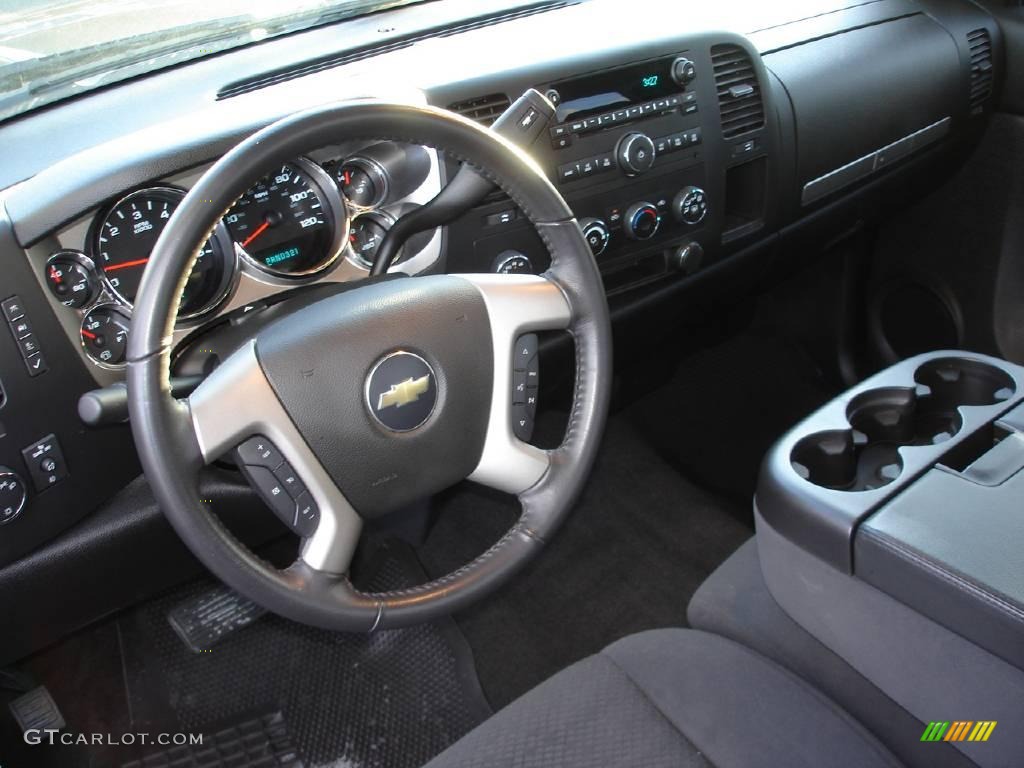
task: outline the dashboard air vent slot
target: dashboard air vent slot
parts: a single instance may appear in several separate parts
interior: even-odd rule
[[[735,44],[715,45],[710,49],[724,138],[729,139],[764,128],[764,112],[760,86],[751,60],[746,51]]]
[[[970,106],[972,114],[982,111],[983,105],[992,93],[993,81],[993,70],[991,40],[987,29],[981,28],[968,33],[967,38],[970,51]]]
[[[293,66],[267,72],[228,84],[217,92],[217,100],[229,98],[326,70],[406,48],[423,41],[441,37],[447,37],[502,23],[519,19],[578,4],[581,0],[547,0],[520,8],[483,15],[453,24],[430,28],[383,43],[371,45],[298,63]]]
[[[490,126],[511,105],[508,97],[500,92],[489,95],[454,103],[448,106],[448,110],[468,118],[485,126]]]

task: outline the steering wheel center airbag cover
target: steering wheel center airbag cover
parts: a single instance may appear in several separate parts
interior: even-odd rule
[[[490,327],[485,302],[473,285],[458,277],[436,276],[385,281],[331,297],[297,312],[264,329],[256,338],[257,358],[283,406],[332,479],[364,516],[377,516],[448,487],[473,471],[482,454],[492,391],[493,370]]]

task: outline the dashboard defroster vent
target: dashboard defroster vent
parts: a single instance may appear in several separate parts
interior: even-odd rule
[[[993,83],[993,72],[991,40],[987,29],[981,28],[968,33],[967,37],[970,53],[970,108],[972,114],[981,113],[984,103],[992,93]]]
[[[724,138],[729,139],[763,128],[765,123],[761,89],[751,60],[746,51],[735,44],[714,45],[711,49],[712,63]]]
[[[417,43],[431,39],[456,35],[482,28],[516,20],[578,4],[581,0],[544,0],[519,8],[485,14],[456,23],[426,29],[385,42],[370,45],[302,62],[289,67],[262,73],[224,86],[217,93],[217,100],[229,98],[287,81],[413,46]]]
[[[507,96],[501,93],[495,93],[488,95],[454,103],[448,106],[449,110],[488,127],[509,107],[511,102]]]

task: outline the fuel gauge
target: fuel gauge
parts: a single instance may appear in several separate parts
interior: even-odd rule
[[[104,304],[90,310],[83,320],[81,330],[82,344],[88,356],[96,363],[106,366],[119,366],[125,362],[130,322],[128,315],[118,305]]]

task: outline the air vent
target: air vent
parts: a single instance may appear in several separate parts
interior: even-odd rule
[[[456,24],[435,27],[382,44],[365,47],[303,62],[290,67],[272,71],[226,85],[218,91],[217,100],[225,99],[312,74],[409,47],[419,42],[438,37],[447,37],[519,19],[578,4],[581,0],[555,0],[534,4],[513,10],[480,16]]]
[[[488,126],[492,125],[495,121],[510,105],[510,100],[506,95],[498,93],[454,103],[448,106],[448,109],[483,125]]]
[[[993,79],[993,73],[991,41],[988,31],[983,28],[970,32],[967,36],[970,53],[970,103],[971,113],[981,113],[984,103],[992,93]]]
[[[712,62],[720,112],[723,136],[729,139],[764,128],[764,114],[760,86],[749,55],[740,47],[733,45],[718,45],[711,48]]]

